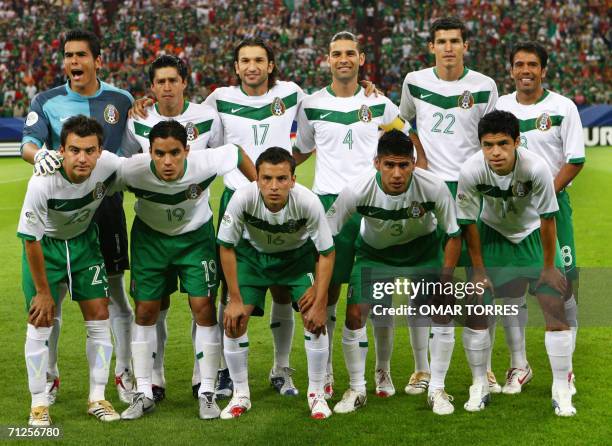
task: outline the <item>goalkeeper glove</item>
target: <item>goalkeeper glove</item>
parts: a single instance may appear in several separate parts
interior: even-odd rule
[[[40,175],[44,176],[49,174],[53,174],[56,170],[60,168],[62,164],[62,158],[57,151],[53,150],[41,149],[36,154],[34,157],[34,175]]]

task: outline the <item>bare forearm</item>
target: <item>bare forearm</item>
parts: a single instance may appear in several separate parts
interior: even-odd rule
[[[463,227],[462,232],[463,237],[465,237],[468,251],[471,261],[473,267],[482,269],[484,266],[482,256],[481,246],[479,234],[477,229],[476,224],[470,224]]]
[[[583,168],[584,164],[574,164],[566,163],[561,169],[555,178],[554,183],[555,193],[559,193],[563,189],[574,179]]]
[[[327,306],[327,292],[333,271],[335,256],[335,252],[332,252],[327,255],[320,255],[316,270],[316,278],[315,283],[316,289],[317,303],[324,306]],[[326,297],[324,302],[319,302],[318,300],[322,296]]]
[[[22,150],[22,155],[21,155],[24,160],[31,164],[34,164],[34,157],[38,151],[39,150],[40,150],[38,146],[37,147],[34,143],[28,142],[23,145]]]
[[[424,148],[417,134],[413,131],[409,132],[409,136],[415,148],[417,160],[416,161],[416,166],[423,169],[427,169],[428,164],[427,162],[427,158],[425,153]]]
[[[221,245],[220,250],[220,257],[224,275],[228,287],[228,291],[231,298],[242,303],[242,299],[240,295],[237,277],[237,262],[234,248],[229,248]]]
[[[450,237],[445,246],[444,253],[444,259],[443,268],[447,274],[451,275],[458,262],[460,256],[462,240],[461,237]]]
[[[541,227],[540,229],[543,249],[544,263],[544,268],[550,268],[554,266],[554,260],[556,249],[556,223],[554,218],[541,218]]]
[[[40,241],[33,241],[27,240],[25,243],[26,256],[30,270],[31,275],[38,295],[50,295],[50,288],[47,279],[43,253]]]
[[[306,161],[314,152],[303,153],[295,149],[294,149],[292,153],[297,165],[299,165]]]
[[[242,148],[239,148],[240,154],[240,162],[238,165],[238,169],[246,176],[249,181],[253,181],[256,180],[256,169],[251,159]]]

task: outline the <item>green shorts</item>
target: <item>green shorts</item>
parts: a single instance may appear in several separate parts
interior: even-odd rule
[[[130,290],[132,297],[136,300],[145,301],[158,300],[173,293],[177,290],[177,279],[180,279],[180,290],[192,297],[209,297],[215,295],[218,284],[217,273],[217,258],[215,247],[214,227],[211,219],[196,230],[183,234],[171,236],[154,230],[136,217],[132,226],[130,251],[132,264]]]
[[[393,246],[383,249],[376,249],[368,245],[359,236],[356,243],[356,260],[350,278],[347,304],[356,304],[373,303],[390,304],[390,299],[377,298],[374,293],[376,283],[391,281],[398,277],[402,278],[408,277],[414,282],[422,279],[430,280],[439,278],[438,270],[442,266],[443,256],[441,245],[443,236],[439,231],[435,231],[430,234],[418,238],[408,243]],[[413,296],[420,300],[427,296]]]
[[[236,248],[238,282],[244,305],[255,305],[253,315],[260,316],[264,314],[266,292],[271,285],[288,286],[293,302],[297,302],[314,282],[314,277],[316,257],[314,244],[309,240],[301,247],[294,250],[271,254],[262,253],[258,251],[247,240],[242,240]]]
[[[457,266],[471,266],[471,261],[467,247],[467,243],[464,237],[462,240],[462,244],[460,256],[458,261]],[[457,190],[458,186],[458,182],[453,182],[447,181],[446,184],[449,189],[454,200],[456,199]],[[447,235],[443,242],[443,247],[448,239]]]
[[[84,233],[70,240],[62,240],[43,236],[41,242],[47,279],[53,298],[56,304],[60,298],[58,289],[59,283],[67,283],[73,300],[77,301],[108,297],[108,284],[104,260],[100,250],[97,225],[92,224]],[[30,307],[32,298],[37,294],[35,286],[31,276],[29,265],[27,260],[24,245],[22,260],[22,286],[26,301],[26,309]]]
[[[480,221],[478,225],[481,241],[483,261],[494,287],[502,286],[516,279],[527,279],[529,283],[529,290],[531,294],[546,294],[561,297],[560,293],[547,285],[541,285],[536,289],[535,287],[543,266],[543,251],[540,230],[535,230],[520,242],[516,244],[511,242],[500,233]],[[555,258],[555,266],[562,270],[563,266],[560,249],[558,243]]]
[[[335,265],[330,283],[336,285],[349,282],[355,258],[355,242],[359,233],[361,221],[361,216],[355,212],[345,224],[339,234],[334,237],[335,255]],[[332,205],[338,196],[334,194],[318,195],[318,196],[326,212]]]
[[[556,215],[557,239],[558,237],[563,264],[565,268],[565,273],[568,280],[576,280],[578,277],[578,271],[576,267],[576,257],[572,216],[572,211],[569,194],[565,189],[556,195],[559,207],[559,211]]]

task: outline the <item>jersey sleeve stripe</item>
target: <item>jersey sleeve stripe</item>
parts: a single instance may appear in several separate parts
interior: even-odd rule
[[[325,250],[319,251],[319,254],[326,256],[328,255],[335,250],[335,247],[332,245],[331,247]]]
[[[476,220],[470,219],[457,219],[457,223],[460,225],[466,225],[475,224],[476,222]]]
[[[25,240],[32,241],[36,241],[36,237],[31,235],[19,232],[17,232],[17,237],[21,238]]]
[[[227,248],[233,248],[237,245],[235,245],[229,242],[227,242],[218,238],[217,237],[216,243],[220,245]]]
[[[568,161],[569,164],[581,164],[585,163],[585,157],[580,157],[578,158],[573,158]]]

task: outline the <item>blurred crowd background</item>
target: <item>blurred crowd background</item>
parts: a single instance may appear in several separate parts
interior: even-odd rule
[[[488,0],[423,1],[409,0],[321,0],[317,1],[279,0],[238,1],[220,0],[125,0],[0,0],[0,117],[20,117],[27,113],[29,102],[36,93],[64,83],[61,41],[64,32],[73,28],[91,29],[101,38],[103,66],[99,76],[102,80],[128,90],[138,98],[148,91],[147,65],[161,54],[174,54],[184,59],[190,67],[189,98],[200,103],[215,87],[236,83],[232,49],[242,38],[257,36],[268,40],[273,46],[282,79],[295,81],[309,93],[329,84],[329,72],[326,60],[327,45],[332,35],[341,30],[350,30],[359,36],[366,54],[366,63],[362,75],[376,83],[394,102],[399,103],[402,82],[407,72],[433,66],[433,57],[427,51],[429,25],[437,18],[454,14],[465,21],[470,33],[466,65],[495,78],[501,95],[513,91],[513,85],[509,76],[507,56],[513,43],[519,40],[539,40],[550,52],[546,87],[570,97],[577,105],[610,103],[612,68],[609,57],[612,35],[610,28],[611,8],[606,0]]]

